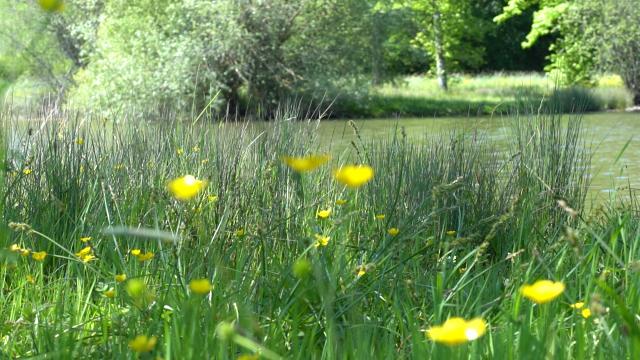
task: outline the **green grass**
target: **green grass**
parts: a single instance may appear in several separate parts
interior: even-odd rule
[[[623,110],[632,104],[632,97],[618,76],[602,76],[592,89],[578,86],[561,86],[548,76],[536,73],[520,73],[510,74],[498,73],[486,75],[451,75],[448,92],[442,91],[438,86],[436,79],[422,76],[409,76],[394,84],[385,85],[373,90],[370,94],[364,97],[355,97],[345,94],[337,99],[334,105],[333,114],[337,117],[447,116],[506,114],[536,110],[542,105],[567,113],[577,110],[576,103],[581,111]]]
[[[33,123],[34,133],[14,131],[5,188],[4,222],[26,223],[1,242],[3,264],[0,270],[0,357],[72,358],[229,359],[256,352],[269,359],[474,358],[518,359],[523,358],[638,358],[640,351],[637,311],[640,307],[638,206],[633,201],[588,212],[586,205],[588,151],[583,144],[579,118],[565,124],[553,113],[514,119],[509,152],[499,152],[490,142],[462,133],[444,135],[417,143],[408,141],[401,127],[386,140],[359,139],[327,165],[311,173],[296,174],[281,163],[280,155],[314,153],[324,146],[318,140],[315,123],[277,121],[269,126],[231,123],[189,125],[170,121],[121,124],[64,113],[49,117],[48,124]],[[489,325],[486,336],[454,348],[428,341],[423,331],[454,316],[485,318]],[[346,189],[332,179],[331,169],[347,162],[369,163],[377,172],[373,181],[358,189]],[[519,294],[521,285],[545,278],[565,282],[567,290],[551,303],[537,306]],[[168,180],[188,173],[210,182],[202,195],[189,202],[176,202],[165,189]],[[157,336],[157,343],[151,353],[135,354],[127,345],[138,335]],[[188,286],[190,279],[208,278],[215,288],[207,297],[190,293]],[[98,260],[84,264],[74,254],[85,245],[78,239],[89,235]],[[43,263],[7,250],[12,243],[49,254]],[[585,320],[568,304],[585,300],[594,315]],[[128,252],[135,248],[154,253],[154,258],[141,264]],[[315,234],[331,236],[327,247],[314,248]],[[576,217],[557,205],[560,198],[578,211]],[[333,208],[328,220],[316,219],[317,210]],[[116,283],[114,275],[127,273],[128,282]],[[391,226],[401,229],[396,237],[386,233]],[[103,296],[107,289],[115,289],[115,298]],[[365,266],[366,274],[357,277],[358,267]],[[348,200],[344,206],[335,205],[337,199]],[[386,214],[385,220],[376,220],[374,214]]]

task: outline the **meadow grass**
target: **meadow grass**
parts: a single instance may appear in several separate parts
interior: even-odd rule
[[[590,154],[582,139],[579,116],[563,121],[554,112],[514,118],[509,151],[500,151],[478,134],[455,133],[409,142],[401,127],[386,140],[359,139],[315,172],[297,173],[283,164],[281,156],[323,153],[315,121],[292,122],[293,116],[284,116],[268,126],[240,123],[183,123],[170,120],[121,123],[72,113],[48,114],[47,121],[12,127],[3,193],[3,219],[14,230],[0,239],[0,358],[32,358],[295,359],[495,358],[502,359],[631,359],[640,357],[640,331],[637,312],[640,307],[640,235],[635,198],[588,211],[586,200]],[[427,339],[424,332],[452,317],[481,318],[488,324],[484,337],[450,347]],[[354,190],[335,181],[331,170],[348,163],[368,164],[376,171],[372,181]],[[567,289],[555,300],[539,305],[522,296],[521,287],[542,278],[563,282]],[[167,190],[168,181],[189,173],[208,184],[194,199],[179,202]],[[581,301],[592,314],[587,319],[568,305]],[[89,245],[96,259],[84,263],[78,253]],[[208,279],[213,289],[192,286],[191,280]],[[132,250],[154,255],[143,262]],[[34,260],[34,252],[47,252],[43,261]],[[3,124],[14,121],[11,113],[3,113]],[[330,209],[329,217],[321,219],[317,211]],[[329,237],[324,247],[316,236]],[[125,274],[127,279],[118,283],[115,276]]]
[[[528,113],[541,107],[545,107],[566,113],[576,112],[575,104],[580,103],[580,111],[623,110],[632,105],[632,97],[618,76],[604,75],[595,80],[594,87],[575,86],[565,86],[551,76],[538,73],[496,73],[475,75],[457,74],[450,77],[449,91],[441,91],[435,78],[419,75],[408,76],[395,82],[378,87],[365,97],[355,97],[345,93],[336,100],[332,110],[335,116],[345,118],[349,117],[436,116],[452,116],[510,114],[516,111]]]

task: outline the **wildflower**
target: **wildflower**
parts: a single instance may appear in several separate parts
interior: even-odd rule
[[[132,351],[140,353],[148,352],[152,351],[155,347],[158,339],[154,336],[149,337],[145,335],[139,335],[129,342],[129,347]]]
[[[20,251],[20,255],[24,257],[28,257],[31,253],[31,250],[25,248],[23,249],[18,250]]]
[[[190,281],[189,286],[190,290],[194,293],[200,295],[204,295],[212,291],[212,286],[209,280],[207,279],[195,279]]]
[[[62,0],[38,0],[38,3],[40,7],[44,10],[48,12],[60,12],[64,10],[64,1]]]
[[[361,277],[365,275],[366,273],[366,267],[365,265],[361,265],[357,267],[356,270],[357,277]]]
[[[114,298],[115,296],[115,291],[114,289],[110,289],[103,292],[103,295],[108,298]]]
[[[341,206],[346,204],[347,202],[347,200],[341,199],[337,199],[335,202],[336,205]]]
[[[167,188],[175,198],[182,201],[191,199],[194,197],[207,185],[206,181],[196,179],[193,175],[186,175],[185,176],[177,178],[173,180],[168,183]]]
[[[376,214],[375,217],[376,220],[384,220],[386,216],[384,215],[386,214]]]
[[[468,321],[459,317],[453,317],[445,321],[445,323],[440,326],[435,326],[428,329],[426,333],[427,337],[436,342],[443,343],[447,345],[455,345],[474,340],[484,335],[486,331],[486,322],[481,318],[475,318]]]
[[[125,274],[116,274],[115,277],[115,281],[119,283],[126,281],[127,277],[127,275]]]
[[[456,235],[458,233],[454,230],[450,230],[446,232],[446,235],[451,236],[452,236],[452,237]]]
[[[119,164],[114,165],[114,170],[119,171],[119,170],[123,170],[125,167],[126,166],[122,163],[117,163]]]
[[[244,229],[242,228],[238,228],[240,229],[237,229],[234,233],[236,237],[242,237],[246,235],[244,234],[246,234]]]
[[[180,147],[176,149],[176,153],[179,157],[180,156],[184,154],[184,149]]]
[[[565,285],[561,282],[554,282],[550,280],[540,280],[531,285],[525,285],[521,287],[520,291],[523,296],[536,303],[541,304],[549,302],[553,300],[563,293],[565,289]]]
[[[334,171],[334,176],[337,181],[349,187],[356,188],[361,186],[367,183],[373,178],[374,174],[374,170],[370,166],[364,165],[348,165]]]
[[[323,210],[317,211],[316,216],[317,217],[323,219],[324,219],[328,218],[331,214],[332,210],[330,209],[325,209],[327,210]]]
[[[317,248],[322,246],[323,247],[327,246],[329,242],[330,238],[329,236],[324,236],[319,234],[315,234],[316,241],[317,242],[313,245]]]
[[[13,252],[17,252],[21,251],[21,247],[17,244],[12,244],[9,249]]]
[[[145,252],[147,253],[142,253],[137,256],[138,261],[142,262],[150,260],[154,257],[154,253],[152,252]]]
[[[139,249],[133,249],[131,250],[130,251],[130,252],[132,255],[137,257],[138,256],[141,254],[141,250]]]
[[[570,307],[574,309],[581,309],[583,308],[585,303],[583,302],[576,302],[578,303],[571,304]]]
[[[92,237],[91,236],[87,236],[85,237],[81,237],[79,240],[84,243],[88,242],[92,240]]]
[[[592,314],[591,310],[588,308],[584,308],[586,309],[582,309],[581,314],[584,317],[582,318],[588,319]]]
[[[84,139],[80,137],[76,139],[75,142],[78,145],[83,145],[84,143]]]
[[[83,263],[87,263],[93,260],[97,259],[95,255],[91,254],[88,254],[81,257],[80,258]]]
[[[192,147],[192,152],[197,153],[200,151],[200,150],[199,146],[195,145],[197,146]]]
[[[47,254],[45,251],[41,251],[39,252],[35,252],[32,254],[32,258],[36,261],[42,262],[46,258]]]
[[[311,264],[309,260],[305,258],[301,258],[297,260],[296,261],[293,266],[293,273],[297,278],[302,279],[306,278],[311,273],[312,267],[311,269]]]
[[[26,275],[26,281],[31,284],[35,284],[35,279],[34,277],[30,275]]]
[[[325,154],[321,155],[312,155],[304,157],[295,157],[283,156],[282,159],[289,167],[298,172],[306,172],[314,170],[324,164],[330,160],[330,156]]]
[[[22,169],[24,170],[22,171],[24,175],[28,175],[32,173],[32,170],[28,168],[24,168],[26,169]]]
[[[216,202],[218,200],[218,196],[216,195],[208,195],[207,198],[208,201],[211,202]]]
[[[201,159],[201,164],[204,165],[208,163],[209,161],[209,159],[203,159],[202,161]]]
[[[85,256],[90,254],[92,252],[92,248],[90,246],[86,246],[88,247],[85,247],[75,254],[76,256],[81,258]]]
[[[390,236],[394,236],[398,235],[400,231],[398,230],[400,229],[393,227],[395,228],[392,228],[388,229],[388,233]]]
[[[259,360],[260,358],[261,357],[257,354],[243,354],[239,356],[238,356],[236,360]]]

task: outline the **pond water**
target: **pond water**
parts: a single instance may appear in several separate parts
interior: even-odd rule
[[[591,195],[602,199],[627,192],[629,188],[640,189],[640,113],[598,113],[583,115],[582,124],[587,145],[592,147],[593,155],[591,170],[592,179]],[[382,119],[354,120],[363,139],[391,137],[395,128],[403,127],[409,138],[420,139],[430,135],[462,131],[472,134],[476,131],[499,145],[506,144],[510,135],[513,120],[508,118],[493,118],[488,117],[456,118]],[[331,141],[333,149],[347,146],[356,136],[345,120],[323,121],[320,126],[321,137]]]

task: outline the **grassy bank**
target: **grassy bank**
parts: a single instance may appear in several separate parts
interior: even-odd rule
[[[314,171],[300,174],[284,165],[280,156],[320,152],[314,123],[294,124],[281,120],[262,130],[239,124],[195,125],[143,122],[122,127],[99,119],[77,123],[83,116],[59,114],[44,127],[13,137],[5,195],[4,222],[12,222],[13,233],[1,242],[3,266],[0,270],[0,354],[4,357],[217,359],[256,358],[274,359],[467,358],[637,358],[640,354],[640,332],[636,313],[640,306],[638,270],[640,239],[635,203],[588,212],[584,201],[588,183],[584,172],[590,159],[581,139],[579,118],[562,125],[553,114],[513,120],[511,150],[502,153],[481,138],[452,134],[421,143],[407,142],[401,128],[389,140],[355,140],[353,146]],[[428,339],[425,333],[452,317],[481,318],[482,327],[465,330],[460,345],[450,346]],[[357,188],[347,188],[333,178],[332,169],[350,162],[369,164],[376,171],[372,181]],[[542,278],[562,282],[566,289],[550,302],[538,304],[523,296],[522,287]],[[178,201],[166,189],[167,182],[188,173],[207,181],[207,186],[191,200]],[[569,307],[576,302],[586,303],[581,311]]]
[[[450,78],[450,89],[445,92],[439,88],[436,79],[422,76],[409,76],[396,83],[377,88],[368,95],[360,98],[345,94],[337,99],[332,111],[336,117],[373,117],[412,116],[419,117],[509,114],[516,112],[531,112],[543,107],[569,113],[577,110],[588,111],[623,110],[632,104],[631,97],[618,76],[604,76],[597,80],[596,86],[589,88],[577,86],[558,86],[554,80],[542,74],[530,73],[523,74],[455,75]]]

